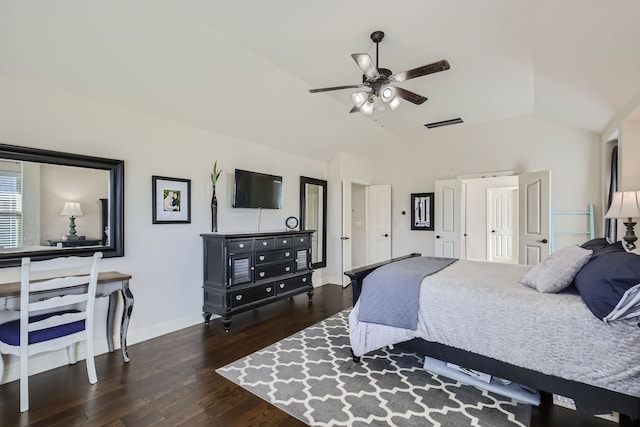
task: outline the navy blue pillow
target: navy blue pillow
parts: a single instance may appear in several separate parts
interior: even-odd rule
[[[576,275],[574,282],[584,302],[596,317],[602,320],[610,314],[627,291],[640,283],[640,256],[626,252],[621,244],[612,244],[597,251],[586,265]]]
[[[606,238],[596,238],[586,242],[581,245],[580,246],[585,249],[592,250],[594,253],[600,249],[606,247],[610,245]]]

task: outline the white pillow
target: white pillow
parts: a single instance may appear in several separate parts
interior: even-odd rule
[[[540,292],[551,293],[559,292],[569,286],[578,272],[590,259],[592,251],[576,245],[563,248],[553,253],[539,264],[535,266],[525,274],[520,283],[532,288],[536,289]]]

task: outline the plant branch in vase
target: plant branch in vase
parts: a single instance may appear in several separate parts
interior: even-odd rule
[[[211,210],[212,232],[218,232],[217,215],[217,211],[218,205],[216,195],[216,185],[220,175],[221,171],[217,167],[217,159],[214,163],[213,168],[211,175],[211,179],[213,192],[212,191]]]

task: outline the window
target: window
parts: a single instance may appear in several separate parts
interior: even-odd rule
[[[13,172],[0,171],[0,248],[15,248],[21,246],[22,226],[22,191],[21,174]]]

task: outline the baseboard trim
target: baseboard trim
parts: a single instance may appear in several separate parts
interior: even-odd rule
[[[201,314],[194,314],[155,325],[139,330],[128,330],[127,343],[128,347],[135,344],[205,322]],[[66,349],[55,351],[35,355],[29,358],[29,369],[30,375],[32,375],[67,365],[69,362]],[[0,384],[7,383],[19,379],[19,358],[11,355],[0,355],[4,360],[4,371],[0,380]],[[95,341],[94,346],[95,356],[108,353],[108,348],[107,339],[103,338]],[[83,344],[79,344],[77,351],[77,361],[76,365],[84,365],[83,361],[86,357],[85,348]],[[120,353],[120,338],[118,329],[117,334],[114,338],[115,348],[114,352]],[[86,370],[85,365],[81,368]]]

